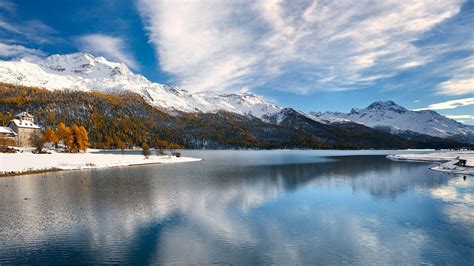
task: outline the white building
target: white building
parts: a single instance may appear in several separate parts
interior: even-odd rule
[[[22,112],[17,114],[14,119],[9,122],[8,127],[2,127],[4,132],[8,131],[10,132],[9,137],[12,137],[12,131],[16,136],[16,141],[18,146],[22,147],[28,147],[33,146],[33,142],[32,142],[34,135],[41,133],[40,127],[34,123],[34,116],[26,112]]]

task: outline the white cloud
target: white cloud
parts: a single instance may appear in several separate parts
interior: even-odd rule
[[[467,120],[472,119],[470,120],[474,119],[474,115],[446,115],[446,117],[453,119],[469,119]]]
[[[234,14],[240,14],[235,2],[212,2],[184,1],[179,2],[163,1],[142,1],[140,7],[141,13],[147,21],[151,40],[156,47],[162,69],[166,71],[177,75],[182,85],[189,88],[199,89],[221,86],[235,86],[243,79],[251,74],[254,65],[262,59],[260,55],[251,51],[253,36],[246,29],[232,23],[229,18]],[[239,89],[246,87],[241,85]]]
[[[469,57],[455,61],[452,65],[448,67],[447,72],[451,74],[451,79],[447,81],[440,83],[438,87],[438,94],[443,95],[453,95],[474,94],[474,55]]]
[[[452,100],[448,101],[439,103],[432,104],[424,108],[415,109],[415,111],[424,110],[437,110],[454,109],[459,107],[466,106],[474,105],[474,98],[465,98],[463,99]]]
[[[25,47],[25,46],[13,44],[0,43],[0,58],[22,58],[34,56],[43,56],[45,55],[42,51],[30,48]]]
[[[77,38],[78,48],[84,51],[92,53],[97,55],[101,55],[111,60],[117,61],[121,63],[124,63],[128,66],[133,69],[138,69],[139,65],[127,48],[125,41],[119,37],[114,37],[101,34],[91,34],[89,35],[85,35]]]
[[[51,44],[60,42],[64,41],[60,38],[55,36],[56,32],[54,29],[40,21],[36,20],[32,20],[24,21],[20,23],[13,23],[4,19],[5,18],[0,18],[0,33],[4,32],[9,34],[13,34],[15,40],[21,39],[27,42],[30,42],[42,44],[47,43]]]
[[[415,2],[393,1],[295,1],[259,0],[254,3],[235,0],[225,2],[212,0],[196,1],[138,0],[138,8],[148,30],[150,41],[154,44],[162,69],[175,75],[178,84],[192,90],[238,90],[245,87],[265,85],[282,90],[297,90],[307,92],[313,90],[338,90],[369,85],[375,81],[395,75],[404,69],[416,67],[427,63],[432,59],[413,44],[436,25],[458,13],[462,1],[419,1]]]
[[[18,34],[23,34],[21,30],[17,27],[11,24],[6,21],[4,21],[0,20],[0,30],[6,31]]]
[[[5,59],[15,59],[33,57],[40,57],[45,55],[45,53],[39,49],[31,48],[42,44],[49,44],[63,42],[63,40],[56,36],[56,31],[52,28],[38,20],[18,20],[17,9],[16,4],[9,0],[2,0],[0,4],[0,58]]]
[[[440,94],[455,95],[469,94],[473,94],[474,92],[474,78],[469,78],[465,79],[455,79],[444,82],[440,84]]]
[[[454,120],[458,121],[458,122],[470,124],[470,123],[474,122],[474,115],[469,115],[469,114],[467,115],[444,115],[447,117]]]

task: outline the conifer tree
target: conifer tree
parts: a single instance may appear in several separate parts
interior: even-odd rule
[[[70,149],[73,152],[86,151],[89,145],[88,137],[86,129],[82,126],[80,127],[74,124],[71,129],[72,133],[72,138],[73,140]]]
[[[65,124],[61,122],[58,127],[56,134],[59,140],[59,141],[63,141],[63,143],[70,151],[73,144],[73,138],[71,130],[69,127],[65,126]]]
[[[79,127],[77,125],[73,124],[71,128],[72,138],[73,139],[72,144],[70,147],[70,151],[73,152],[79,152],[79,143],[81,140],[81,135]]]
[[[121,150],[121,154],[124,155],[124,153],[126,146],[124,142],[119,140],[117,143],[117,147]]]
[[[46,127],[46,128],[43,135],[43,140],[46,142],[50,142],[54,143],[57,148],[57,142],[58,144],[59,140],[56,134],[51,128],[52,127]]]
[[[142,146],[142,153],[145,157],[145,158],[149,159],[148,158],[150,154],[149,145],[147,143],[143,143]]]
[[[80,137],[78,142],[79,146],[79,150],[86,152],[87,150],[90,145],[89,140],[88,133],[84,126],[80,126],[79,129],[79,135]]]

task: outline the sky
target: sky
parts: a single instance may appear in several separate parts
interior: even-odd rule
[[[0,0],[0,60],[14,60],[25,57],[78,52],[86,52],[125,64],[134,72],[142,74],[152,81],[177,86],[192,91],[252,92],[279,104],[305,111],[349,111],[353,108],[364,108],[374,101],[391,100],[411,110],[431,109],[466,124],[474,124],[474,0],[427,1],[389,0],[380,1],[298,0],[291,1],[263,0],[246,1],[192,0],[119,0],[112,1],[84,0]]]

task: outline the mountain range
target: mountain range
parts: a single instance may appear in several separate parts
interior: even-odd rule
[[[193,93],[175,87],[152,82],[143,76],[132,72],[125,64],[112,62],[102,57],[95,57],[85,52],[65,55],[52,55],[45,58],[23,59],[16,61],[0,61],[0,81],[9,84],[44,88],[50,91],[62,91],[99,92],[107,94],[133,93],[138,95],[148,104],[159,111],[175,117],[191,114],[202,117],[217,114],[229,114],[235,119],[235,115],[248,120],[257,119],[270,127],[291,128],[312,136],[318,141],[331,144],[351,142],[356,138],[361,148],[386,148],[382,145],[371,145],[370,140],[396,137],[389,142],[398,144],[390,147],[421,147],[417,144],[442,143],[444,138],[449,144],[454,140],[460,143],[474,143],[474,127],[457,122],[432,111],[410,111],[391,101],[374,103],[363,109],[352,109],[350,113],[328,112],[323,113],[313,112],[307,113],[273,103],[252,93],[233,93],[203,92]]]
[[[462,142],[474,143],[474,127],[460,123],[456,121],[443,116],[436,112],[431,110],[413,111],[408,110],[398,105],[392,101],[381,101],[373,103],[366,108],[362,109],[352,109],[350,113],[330,112],[321,113],[311,112],[309,114],[313,119],[326,124],[333,124],[353,122],[365,125],[372,128],[387,131],[393,134],[403,136],[422,134],[443,138],[449,138],[458,140]]]

